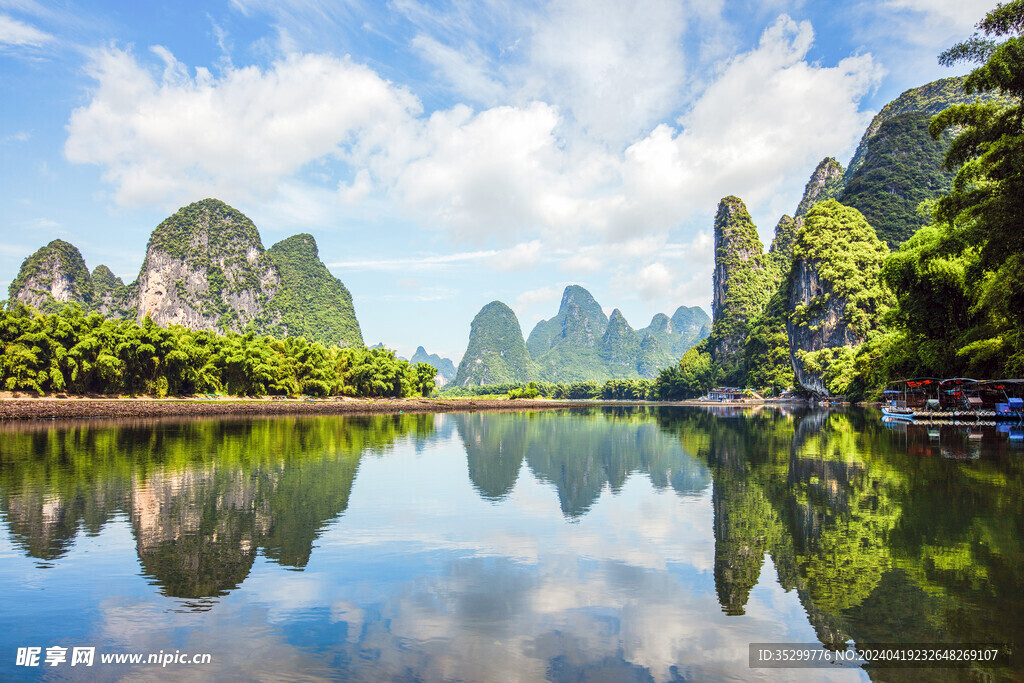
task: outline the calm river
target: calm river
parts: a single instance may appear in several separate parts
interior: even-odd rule
[[[626,407],[537,412],[229,420],[0,423],[0,679],[475,680],[920,680],[997,680],[1024,676],[1024,656],[1012,655],[1008,664],[935,669],[751,668],[750,643],[787,643],[818,648],[884,643],[1024,644],[1024,432],[1020,427],[884,426],[876,411],[734,410]],[[110,663],[136,654],[155,663]]]

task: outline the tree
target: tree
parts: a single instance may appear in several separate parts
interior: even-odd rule
[[[1024,0],[997,5],[977,24],[980,33],[940,54],[939,62],[947,66],[965,61],[981,64],[965,79],[964,90],[973,93],[999,92],[1004,102],[955,105],[935,116],[929,130],[934,138],[951,128],[961,130],[953,140],[945,160],[946,168],[957,171],[950,194],[939,200],[934,215],[950,237],[964,239],[966,251],[978,250],[978,265],[966,272],[967,290],[972,293],[972,307],[985,317],[975,325],[973,338],[956,353],[973,361],[980,356],[998,360],[994,365],[1010,375],[1024,373],[1024,37]]]

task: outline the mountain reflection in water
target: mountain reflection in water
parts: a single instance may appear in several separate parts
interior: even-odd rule
[[[306,633],[301,656],[290,661],[308,674],[354,678],[578,678],[659,679],[747,674],[745,643],[811,640],[839,648],[845,643],[1020,643],[1024,632],[1018,617],[1024,604],[1024,443],[1012,427],[883,425],[874,411],[707,411],[677,408],[627,407],[534,412],[388,416],[0,425],[0,518],[18,556],[32,559],[33,581],[83,561],[75,547],[127,523],[142,577],[170,602],[161,609],[208,618],[252,628],[229,597],[282,614],[258,617],[280,629],[290,648]],[[271,580],[313,591],[288,607],[272,608]],[[155,648],[171,647],[169,634],[201,627],[181,615],[153,633]],[[316,590],[281,573],[269,579],[274,566],[316,578]],[[0,587],[27,591],[24,574],[0,575]],[[1012,678],[1023,673],[1017,665],[985,674]],[[93,598],[68,588],[68,600],[83,605]],[[816,678],[820,670],[786,670],[786,675]],[[978,675],[967,669],[949,669],[951,680]],[[870,676],[890,680],[894,671],[874,670]]]

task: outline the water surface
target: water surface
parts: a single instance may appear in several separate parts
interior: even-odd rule
[[[745,411],[639,407],[536,412],[219,420],[0,424],[0,677],[181,678],[400,680],[664,680],[754,679],[915,680],[920,670],[750,669],[748,643],[1021,643],[1024,587],[1024,439],[1020,427],[883,426],[876,412]],[[18,667],[17,648],[95,646],[95,666]],[[98,653],[170,653],[211,653],[212,663],[194,666],[101,665]],[[972,680],[977,670],[930,671],[949,680]],[[985,669],[994,678],[1021,676],[1015,660],[1009,668]]]

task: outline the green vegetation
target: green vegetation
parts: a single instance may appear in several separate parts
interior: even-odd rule
[[[746,385],[757,389],[762,395],[769,396],[777,395],[795,385],[795,380],[790,355],[790,345],[785,323],[788,317],[786,295],[781,287],[771,298],[763,314],[753,321],[745,347],[747,374]]]
[[[705,340],[685,353],[677,365],[671,366],[662,370],[654,382],[652,389],[653,396],[660,400],[679,400],[698,397],[705,394],[722,380],[722,369],[716,364],[708,350],[709,342]]]
[[[710,316],[700,307],[692,307],[680,306],[670,318],[664,314],[656,314],[647,328],[637,330],[642,339],[648,335],[657,341],[662,351],[670,356],[671,360],[681,357],[685,352],[709,335],[712,321]],[[656,375],[641,371],[641,376],[649,377]],[[652,351],[647,355],[653,355]]]
[[[93,281],[80,252],[74,245],[59,239],[52,241],[24,260],[16,278],[11,283],[8,290],[10,299],[38,307],[48,312],[56,311],[68,303],[77,303],[86,308],[92,307],[95,296]],[[60,298],[54,298],[54,293],[58,294]]]
[[[819,164],[813,173],[807,184],[803,195],[795,213],[795,217],[799,218],[808,212],[816,203],[830,199],[837,199],[844,185],[844,171],[840,163],[832,157],[826,157]]]
[[[680,306],[670,320],[665,314],[656,314],[647,328],[635,331],[617,309],[608,317],[587,290],[577,284],[565,288],[558,313],[553,319],[538,322],[530,334],[527,347],[537,367],[537,377],[545,381],[565,383],[584,381],[601,381],[611,378],[654,378],[660,368],[672,363],[696,342],[707,336],[710,319],[701,308]]]
[[[415,365],[395,358],[394,351],[361,347],[337,348],[294,337],[281,339],[249,333],[220,335],[207,331],[194,331],[178,326],[160,327],[147,317],[140,323],[107,319],[97,313],[86,315],[75,304],[56,313],[44,315],[16,302],[0,313],[0,386],[9,391],[30,391],[38,394],[67,393],[186,395],[221,392],[242,396],[279,395],[408,397],[433,393],[436,370],[423,362]]]
[[[484,307],[472,321],[468,347],[459,365],[455,381],[458,386],[497,384],[527,381],[536,376],[536,371],[527,351],[518,320],[513,311],[500,301],[494,301]]]
[[[860,213],[833,200],[817,204],[805,217],[805,223],[793,246],[794,265],[787,283],[787,298],[791,307],[787,322],[798,382],[810,389],[823,385],[831,394],[846,395],[857,391],[852,370],[856,347],[879,334],[883,318],[893,303],[893,297],[881,280],[881,268],[889,250]]]
[[[539,322],[530,334],[527,347],[532,358],[538,360],[548,351],[558,346],[562,346],[580,349],[587,347],[595,347],[603,335],[608,324],[608,318],[589,292],[583,286],[571,285],[564,290],[558,313],[553,319]]]
[[[934,199],[950,190],[952,181],[952,174],[943,170],[942,164],[949,140],[948,135],[934,140],[927,131],[932,116],[924,112],[907,112],[884,121],[870,140],[870,150],[856,170],[848,176],[846,187],[840,199],[843,204],[857,209],[867,218],[878,234],[891,248],[896,248],[927,221],[916,211],[921,202]]]
[[[873,152],[873,139],[884,123],[901,115],[916,113],[933,116],[954,105],[973,103],[978,97],[978,93],[965,90],[965,77],[959,76],[942,79],[905,91],[896,99],[886,104],[874,118],[862,137],[846,172],[843,185],[858,172],[861,166]],[[983,100],[998,99],[994,93],[981,95]]]
[[[217,199],[208,198],[183,207],[159,224],[150,237],[146,252],[160,251],[176,259],[207,266],[210,255],[217,256],[240,251],[243,257],[246,249],[252,245],[262,245],[257,227],[245,215]]]
[[[271,318],[278,318],[277,322],[269,326],[267,333],[278,336],[300,336],[326,345],[363,346],[363,340],[353,307],[351,295],[342,282],[333,276],[319,258],[316,242],[310,234],[300,234],[288,238],[272,246],[267,253],[277,268],[280,278],[280,288],[266,305]]]
[[[955,134],[944,162],[948,170],[958,170],[950,192],[934,206],[934,224],[922,230],[890,257],[885,267],[885,279],[897,294],[896,329],[879,355],[889,358],[888,370],[898,374],[966,374],[989,377],[1024,375],[1024,137],[1024,1],[1006,3],[988,13],[978,26],[982,33],[948,50],[939,58],[945,65],[967,60],[981,64],[962,82],[965,93],[987,95],[989,100],[950,107],[934,118],[929,131],[937,139],[952,130]]]
[[[745,375],[743,348],[751,321],[760,315],[773,291],[772,272],[766,268],[764,250],[756,229],[743,202],[738,197],[731,196],[721,199],[715,221],[714,323],[709,339],[709,350],[716,364],[722,367],[726,383],[739,383]]]

